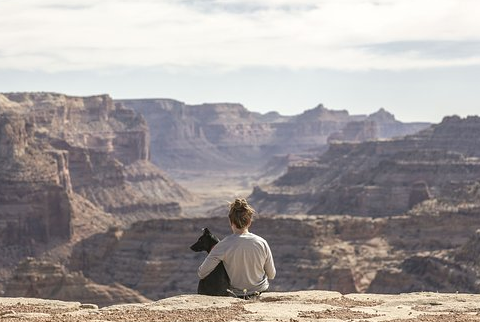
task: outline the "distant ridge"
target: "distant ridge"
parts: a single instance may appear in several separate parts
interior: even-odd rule
[[[393,137],[411,134],[428,127],[429,123],[403,123],[396,120],[393,115],[382,109],[371,115],[351,115],[345,110],[339,111],[327,109],[321,104],[298,115],[292,116],[283,116],[276,112],[263,114],[248,111],[243,105],[236,103],[212,103],[197,105],[189,105],[182,102],[169,99],[133,99],[116,101],[144,115],[151,130],[152,160],[166,170],[179,170],[183,169],[221,171],[229,170],[250,171],[261,168],[274,156],[313,151],[320,151],[325,148],[330,140],[361,140]]]
[[[345,214],[363,216],[385,216],[402,214],[426,199],[454,199],[453,191],[466,188],[480,177],[480,117],[461,118],[455,117],[445,117],[442,122],[416,134],[396,139],[355,143],[332,142],[327,152],[318,157],[307,159],[290,165],[287,173],[273,182],[256,188],[250,198],[259,212],[266,213]]]

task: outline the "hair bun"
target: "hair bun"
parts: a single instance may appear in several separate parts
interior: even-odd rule
[[[229,218],[231,223],[234,223],[237,228],[241,229],[245,227],[249,227],[253,217],[255,210],[250,206],[245,198],[236,198],[230,205]]]
[[[236,198],[231,206],[234,210],[243,210],[247,208],[248,206],[248,204],[245,198]]]

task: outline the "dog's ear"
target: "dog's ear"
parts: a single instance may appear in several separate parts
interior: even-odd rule
[[[203,228],[203,234],[206,235],[211,234],[208,228]]]

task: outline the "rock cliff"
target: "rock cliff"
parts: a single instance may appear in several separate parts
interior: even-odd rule
[[[258,165],[277,153],[282,154],[264,168],[272,178],[289,163],[288,171],[272,183],[256,188],[250,200],[261,214],[251,231],[266,238],[271,246],[279,273],[271,285],[273,292],[319,289],[348,293],[364,291],[390,293],[409,291],[479,292],[478,234],[480,203],[479,173],[480,167],[479,118],[448,117],[441,123],[408,137],[377,141],[373,139],[400,135],[408,127],[383,110],[368,116],[351,116],[345,111],[331,111],[321,106],[296,116],[286,117],[276,113],[260,114],[250,112],[238,104],[208,104],[193,106],[170,100],[147,100],[115,101],[105,95],[81,98],[49,93],[11,93],[0,95],[0,291],[15,296],[36,296],[93,302],[103,305],[119,302],[155,300],[185,293],[195,293],[197,281],[196,271],[205,255],[191,252],[188,248],[198,237],[203,227],[208,227],[221,238],[230,233],[223,208],[220,217],[202,218],[182,218],[179,202],[192,200],[191,194],[171,180],[148,159],[187,171],[224,169],[230,167]],[[310,150],[320,151],[328,141],[331,145],[326,153],[312,160]],[[300,319],[317,318],[318,313],[304,312]],[[150,151],[147,121],[151,125],[152,147]],[[146,114],[146,120],[131,110],[126,105]],[[14,269],[28,255],[38,260],[27,260]]]
[[[377,273],[375,277],[369,286],[367,291],[375,293],[393,293],[418,291],[461,292],[477,293],[480,292],[480,263],[478,259],[480,247],[480,231],[478,230],[474,233],[469,232],[470,239],[460,246],[449,251],[444,250],[431,253],[420,253],[416,255],[409,256],[395,266],[381,269]],[[478,210],[474,215],[478,215]]]
[[[251,231],[265,238],[271,247],[278,273],[271,285],[272,291],[287,291],[311,289],[335,290],[342,293],[363,292],[367,290],[372,292],[433,291],[454,291],[475,293],[480,282],[480,273],[477,261],[471,256],[459,263],[454,263],[452,258],[469,250],[478,248],[477,242],[471,239],[480,223],[478,209],[466,205],[438,204],[433,200],[415,208],[415,212],[405,215],[386,218],[371,218],[344,216],[292,216],[260,217],[253,224]],[[129,229],[113,229],[108,232],[93,235],[76,245],[68,266],[71,271],[82,271],[85,276],[100,284],[120,283],[139,292],[152,300],[185,293],[195,293],[198,279],[195,272],[207,254],[192,253],[188,247],[197,240],[202,228],[207,227],[220,238],[230,233],[225,217],[207,218],[175,219],[160,219],[137,223]],[[403,277],[418,271],[426,271],[428,275],[408,279],[413,283],[399,283]],[[390,272],[404,272],[400,275],[381,279]],[[384,289],[375,289],[379,283]]]
[[[71,245],[81,239],[107,229],[111,225],[127,224],[140,219],[179,216],[182,211],[179,203],[194,198],[189,192],[171,180],[159,169],[149,161],[149,142],[148,129],[144,119],[133,111],[113,102],[109,96],[75,97],[51,93],[0,93],[0,291],[11,276],[16,264],[27,256],[44,257],[63,262],[68,256]]]
[[[475,135],[480,129],[480,118],[474,117],[463,119],[456,117],[443,119],[443,122],[417,134],[401,138],[360,143],[331,143],[329,150],[316,159],[310,159],[290,165],[287,173],[270,184],[255,188],[252,194],[251,199],[257,210],[263,213],[294,213],[345,214],[365,216],[386,216],[404,213],[420,202],[430,199],[448,199],[452,197],[452,189],[472,184],[480,174],[480,163],[478,146],[479,141]]]
[[[34,242],[47,242],[53,238],[59,238],[68,239],[71,234],[71,219],[72,215],[71,198],[71,188],[67,160],[64,152],[51,149],[40,142],[36,142],[33,135],[33,125],[17,114],[0,114],[0,121],[0,245],[22,244]]]
[[[36,260],[32,258],[28,258],[19,264],[14,273],[12,278],[7,285],[4,296],[11,297],[28,297],[37,298],[60,299],[66,301],[78,301],[92,303],[100,306],[104,306],[122,303],[144,303],[150,301],[136,292],[117,283],[106,285],[99,285],[86,278],[80,272],[70,273],[61,265],[49,262]]]
[[[194,198],[189,192],[171,180],[161,171],[149,162],[149,136],[148,127],[142,116],[118,103],[114,103],[110,96],[75,97],[51,93],[7,93],[2,95],[0,110],[6,112],[2,115],[15,113],[16,122],[26,122],[22,131],[13,132],[11,124],[3,126],[4,130],[0,147],[5,159],[17,159],[22,156],[27,145],[26,136],[30,131],[30,141],[41,142],[44,146],[38,148],[37,155],[46,155],[41,158],[54,158],[57,164],[60,182],[69,194],[72,191],[88,199],[103,210],[118,216],[120,220],[127,222],[161,216],[178,216],[181,211],[179,203]],[[7,172],[11,172],[11,168],[1,167]]]
[[[119,100],[119,102],[145,115],[151,130],[152,146],[152,161],[167,170],[223,170],[240,171],[256,169],[262,166],[274,155],[281,154],[301,153],[313,149],[317,150],[326,145],[332,134],[337,139],[343,140],[385,138],[413,133],[428,126],[424,123],[416,123],[406,124],[396,121],[393,116],[383,109],[369,116],[363,115],[351,115],[346,111],[336,111],[327,109],[322,105],[294,116],[283,116],[273,112],[264,115],[249,111],[240,104],[214,104],[188,105],[178,101],[163,99],[151,99],[149,100]]]

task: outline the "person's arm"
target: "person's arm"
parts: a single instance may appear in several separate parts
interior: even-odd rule
[[[268,279],[274,279],[276,274],[276,271],[272,254],[269,246],[266,242],[267,258],[264,267],[264,269],[267,275]]]
[[[197,273],[200,279],[202,279],[209,275],[221,261],[223,257],[219,249],[218,244],[211,251],[205,259],[204,261],[198,269]]]

